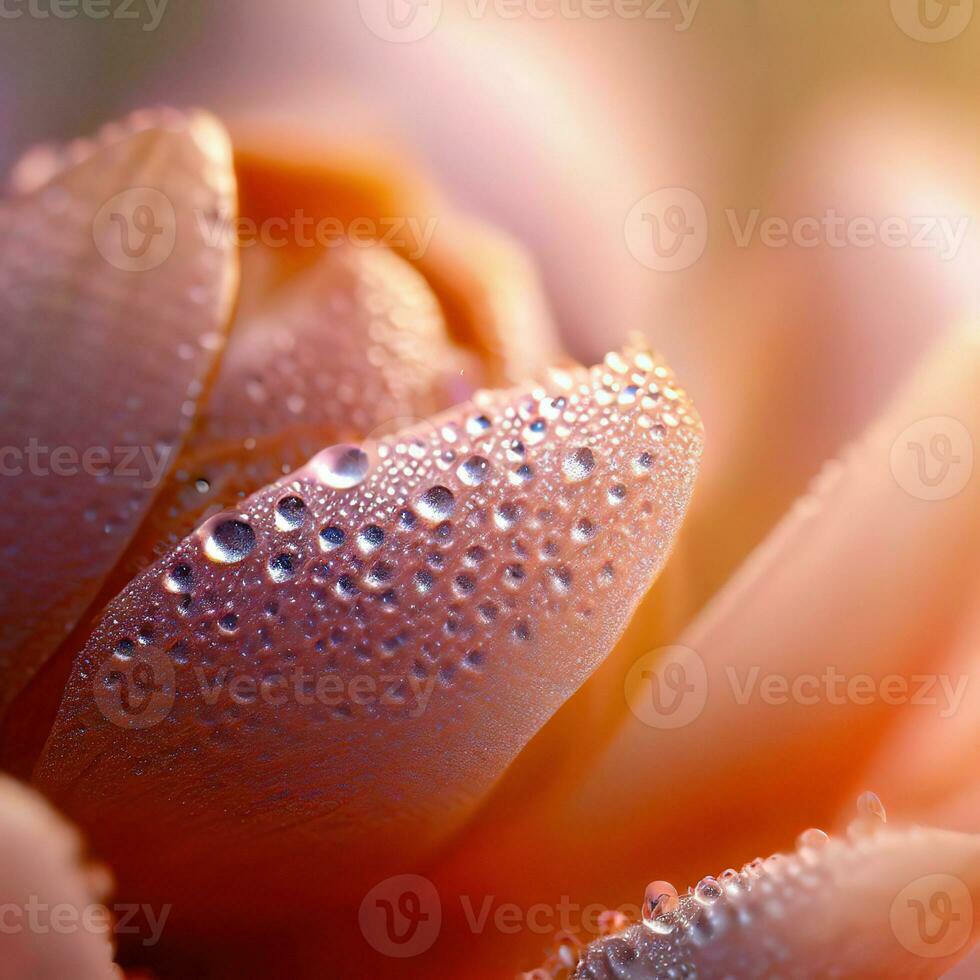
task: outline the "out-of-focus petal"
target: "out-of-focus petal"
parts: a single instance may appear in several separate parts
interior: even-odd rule
[[[442,886],[456,893],[478,878],[491,893],[505,893],[516,902],[555,901],[561,895],[619,903],[636,889],[635,868],[654,860],[667,878],[688,878],[690,854],[710,863],[775,849],[801,821],[834,822],[843,795],[851,791],[893,714],[885,694],[895,696],[886,679],[930,669],[933,652],[970,602],[971,577],[979,561],[980,481],[972,474],[971,444],[980,430],[980,333],[973,327],[946,339],[864,439],[833,465],[709,608],[671,647],[650,650],[622,678],[632,710],[609,747],[586,758],[580,771],[538,769],[534,820],[520,805],[521,785],[505,784],[438,874]],[[536,854],[533,874],[522,865],[529,850]]]
[[[0,979],[5,980],[64,980],[121,980],[122,974],[113,964],[112,921],[103,901],[104,872],[85,863],[79,835],[36,792],[0,775],[0,916]]]
[[[980,826],[980,781],[977,777],[980,754],[980,615],[979,590],[973,589],[974,612],[966,617],[947,655],[937,644],[930,649],[929,666],[913,679],[909,703],[895,709],[902,712],[869,771],[868,782],[890,799],[901,800],[903,813],[920,820],[925,814],[947,826],[968,831]]]
[[[843,840],[826,840],[818,850],[804,847],[792,855],[781,855],[702,882],[654,925],[638,924],[589,946],[573,973],[574,980],[653,980],[673,976],[696,976],[705,980],[763,980],[776,976],[805,980],[834,976],[872,978],[938,978],[968,951],[978,929],[974,908],[980,901],[980,837],[941,830],[915,828],[901,831],[883,831],[854,843]]]
[[[130,540],[179,449],[216,356],[231,309],[237,266],[228,243],[211,243],[201,231],[200,216],[232,209],[235,188],[229,147],[220,126],[207,115],[163,113],[116,126],[67,157],[35,158],[15,175],[16,194],[0,206],[0,359],[5,364],[3,476],[0,480],[0,549],[3,559],[0,707],[11,699],[71,630]]]
[[[284,480],[246,500],[236,512],[213,518],[115,600],[79,660],[36,777],[90,833],[118,870],[124,888],[170,895],[187,928],[203,928],[228,914],[234,922],[289,915],[302,895],[341,899],[386,869],[413,867],[466,818],[530,737],[600,661],[664,562],[693,486],[701,444],[700,422],[667,368],[643,350],[632,350],[588,371],[554,372],[539,386],[477,395],[473,402],[372,445],[329,448]],[[326,879],[305,873],[312,864],[331,869]],[[240,884],[254,875],[261,884],[252,891]],[[241,885],[230,895],[229,874]]]
[[[558,360],[559,348],[555,331],[533,263],[523,249],[500,232],[459,214],[431,187],[407,166],[396,169],[367,154],[343,154],[312,142],[298,143],[296,138],[273,137],[268,130],[252,127],[236,137],[236,168],[240,182],[243,211],[259,228],[293,224],[301,216],[306,240],[327,242],[344,233],[362,242],[376,240],[392,248],[422,271],[439,300],[448,324],[456,339],[476,351],[485,361],[492,383],[514,383],[534,376]],[[292,270],[315,257],[315,249],[283,248],[279,256],[283,270]]]

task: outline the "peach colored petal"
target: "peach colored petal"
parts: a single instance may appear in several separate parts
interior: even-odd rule
[[[6,734],[8,765],[30,768],[48,733],[75,656],[104,612],[104,605],[148,565],[175,547],[204,517],[230,506],[299,466],[325,444],[389,432],[415,423],[467,397],[479,385],[480,373],[474,358],[449,341],[440,309],[421,275],[392,251],[376,246],[341,245],[319,255],[316,263],[287,284],[267,293],[258,309],[240,312],[216,376],[185,447],[141,528],[107,580],[85,623],[11,709]]]
[[[84,861],[79,834],[56,814],[40,795],[6,777],[0,776],[0,860],[3,870],[0,880],[0,979],[5,980],[64,980],[121,980],[122,972],[113,965],[112,921],[103,903],[104,874]]]
[[[467,817],[528,739],[602,658],[663,563],[693,486],[701,443],[700,423],[664,365],[641,350],[591,369],[552,373],[541,386],[478,395],[472,403],[362,449],[332,446],[280,483],[253,496],[233,513],[212,519],[114,601],[79,660],[36,777],[93,835],[128,887],[190,896],[174,911],[188,916],[205,901],[211,918],[289,915],[300,890],[341,900],[383,869],[415,864]],[[262,881],[255,892],[229,894],[225,874]],[[311,862],[330,869],[328,882],[304,874]]]
[[[980,899],[980,837],[941,830],[915,828],[901,831],[883,831],[854,843],[841,840],[826,840],[818,851],[809,847],[703,881],[668,914],[590,944],[572,974],[573,980],[655,980],[666,977],[696,976],[702,980],[763,980],[776,976],[804,980],[833,976],[890,979],[895,977],[936,978],[967,953],[978,932],[975,909]]]
[[[914,680],[914,701],[897,709],[895,723],[870,769],[867,780],[890,799],[901,800],[903,812],[918,820],[927,814],[947,826],[965,830],[980,826],[980,786],[976,777],[980,755],[980,606],[977,601],[980,591],[972,590],[974,609],[964,618],[948,654],[936,644],[929,644],[929,667]]]
[[[338,230],[360,241],[379,239],[413,263],[426,277],[442,305],[450,329],[457,340],[471,347],[485,360],[493,384],[513,383],[534,376],[558,359],[559,343],[532,260],[520,246],[495,229],[453,212],[451,206],[406,164],[396,167],[366,152],[348,152],[253,125],[236,133],[236,166],[242,194],[242,212],[259,224],[291,219],[298,214],[309,220],[311,229]],[[315,259],[316,249],[281,249],[280,276]]]
[[[14,183],[23,191],[0,205],[0,357],[10,375],[4,398],[4,476],[0,483],[0,539],[4,573],[0,614],[5,626],[0,645],[1,707],[21,688],[76,623],[133,535],[190,425],[196,403],[222,344],[236,277],[235,256],[227,245],[212,245],[198,232],[198,215],[230,208],[235,194],[229,147],[218,124],[205,114],[157,116],[149,129],[136,117],[132,132],[116,127],[74,158],[23,168]]]
[[[969,602],[970,570],[977,567],[980,479],[968,476],[968,452],[959,429],[946,485],[919,484],[913,443],[931,446],[931,432],[907,427],[933,417],[951,418],[973,433],[980,432],[980,332],[973,328],[946,338],[883,418],[827,473],[699,619],[677,639],[677,647],[655,648],[626,675],[635,708],[609,746],[585,758],[581,767],[538,765],[533,814],[521,807],[528,781],[507,780],[438,872],[441,886],[456,893],[478,877],[490,893],[506,893],[517,902],[554,901],[562,894],[619,903],[637,889],[636,868],[654,861],[667,877],[686,878],[692,871],[687,854],[710,863],[775,849],[801,821],[832,822],[893,714],[883,699],[822,697],[819,677],[832,667],[848,678],[867,673],[878,683],[893,674],[907,677],[928,666],[931,650]],[[817,698],[808,680],[799,703],[768,686],[816,675]],[[927,479],[943,474],[942,459],[925,458]],[[940,501],[920,498],[945,489],[952,495]],[[536,855],[533,875],[524,864],[527,852]],[[663,715],[655,712],[657,691],[663,698]]]

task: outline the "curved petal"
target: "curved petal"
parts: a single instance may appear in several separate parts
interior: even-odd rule
[[[701,444],[700,423],[667,369],[644,351],[633,351],[592,369],[553,373],[542,386],[478,395],[473,402],[366,448],[331,447],[288,478],[248,499],[236,512],[213,518],[114,601],[80,658],[36,777],[89,831],[117,868],[125,887],[186,895],[175,911],[187,916],[206,903],[212,925],[227,911],[240,922],[287,915],[300,895],[338,900],[384,869],[420,862],[466,818],[529,738],[604,656],[664,561],[693,486]],[[225,874],[262,882],[254,891],[229,896]],[[328,882],[304,875],[311,862],[330,869]]]
[[[938,978],[969,950],[978,930],[973,910],[980,899],[980,837],[939,830],[915,828],[902,831],[884,831],[855,843],[839,840],[825,841],[819,850],[804,847],[791,856],[781,855],[702,882],[669,913],[655,920],[653,928],[642,923],[591,944],[572,973],[574,980],[651,980],[671,976],[696,976],[705,980],[762,980],[775,976],[809,980],[831,976],[874,978]]]
[[[1,406],[5,424],[0,503],[0,551],[3,555],[0,618],[4,624],[0,642],[0,708],[7,704],[71,630],[130,541],[186,433],[223,338],[232,303],[237,265],[229,244],[209,242],[200,230],[200,215],[229,210],[235,197],[230,152],[222,129],[208,115],[167,115],[112,128],[69,158],[23,166],[13,184],[22,192],[0,204],[0,359],[6,365]]]
[[[0,862],[4,868],[0,880],[0,910],[3,916],[0,931],[0,979],[5,980],[60,980],[69,976],[78,980],[121,980],[122,972],[113,965],[112,922],[101,893],[106,878],[100,870],[83,862],[80,836],[52,810],[39,794],[0,775]]]

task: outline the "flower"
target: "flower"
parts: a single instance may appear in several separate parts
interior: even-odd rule
[[[6,399],[13,434],[0,514],[4,550],[3,759],[77,825],[116,878],[115,906],[142,910],[153,941],[116,929],[123,963],[169,975],[499,976],[527,969],[551,942],[550,973],[646,978],[683,968],[762,976],[779,967],[803,975],[937,975],[968,950],[980,884],[978,838],[950,831],[884,827],[879,799],[865,794],[848,843],[836,835],[844,802],[874,776],[901,815],[968,829],[974,808],[959,775],[976,742],[962,686],[934,665],[959,630],[969,659],[979,516],[971,434],[980,428],[980,336],[973,327],[946,336],[891,406],[696,617],[706,539],[727,535],[723,478],[712,471],[692,499],[703,443],[693,400],[640,337],[590,369],[565,358],[527,258],[497,233],[449,209],[424,181],[387,166],[228,137],[211,116],[162,110],[140,113],[85,143],[35,150],[16,167],[2,212],[0,315],[7,363],[17,365]],[[6,886],[8,907],[102,909],[107,885],[85,865],[71,832],[28,790],[4,783],[0,815],[12,861],[28,848],[46,857],[37,873],[20,865]],[[19,962],[51,977],[74,955],[79,976],[111,976],[109,929],[68,929],[79,941],[49,942],[36,920],[11,941]],[[940,772],[922,748],[922,686],[931,679],[959,733]],[[584,902],[608,903],[591,946]],[[787,847],[805,830],[794,855],[753,863],[756,853]],[[692,881],[693,893],[682,897],[667,880]]]

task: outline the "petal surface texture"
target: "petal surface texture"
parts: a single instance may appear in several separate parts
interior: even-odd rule
[[[234,186],[230,149],[222,130],[209,116],[165,114],[140,115],[64,155],[32,155],[16,172],[12,186],[22,191],[0,204],[0,357],[6,373],[0,403],[4,426],[5,474],[0,483],[0,550],[4,575],[0,592],[0,707],[9,701],[70,631],[131,539],[182,442],[222,341],[234,294],[237,260],[228,242],[211,243],[200,230],[199,217],[234,208]]]
[[[421,860],[467,817],[521,748],[606,654],[665,560],[693,488],[702,440],[700,421],[666,366],[643,350],[631,350],[594,368],[554,372],[539,386],[477,394],[471,403],[373,444],[329,447],[287,478],[204,524],[114,601],[79,659],[37,773],[41,785],[84,827],[127,884],[176,892],[184,887],[219,916],[221,870],[262,881],[244,903],[285,912],[300,890],[356,893],[371,876]],[[329,869],[328,882],[303,874],[312,862]]]
[[[873,978],[936,978],[966,953],[977,932],[976,904],[980,898],[980,837],[916,827],[905,831],[882,831],[871,838],[855,842],[828,840],[816,851],[805,849],[791,856],[781,855],[714,879],[705,879],[672,913],[591,944],[573,973],[574,980],[665,980],[672,977],[697,977],[701,980],[765,980],[776,976],[788,980],[815,980],[826,977]]]
[[[0,861],[4,870],[0,879],[0,905],[4,915],[0,938],[0,979],[5,980],[64,980],[118,980],[123,974],[112,964],[111,923],[100,893],[101,872],[83,862],[80,836],[37,793],[5,777],[0,777]]]

